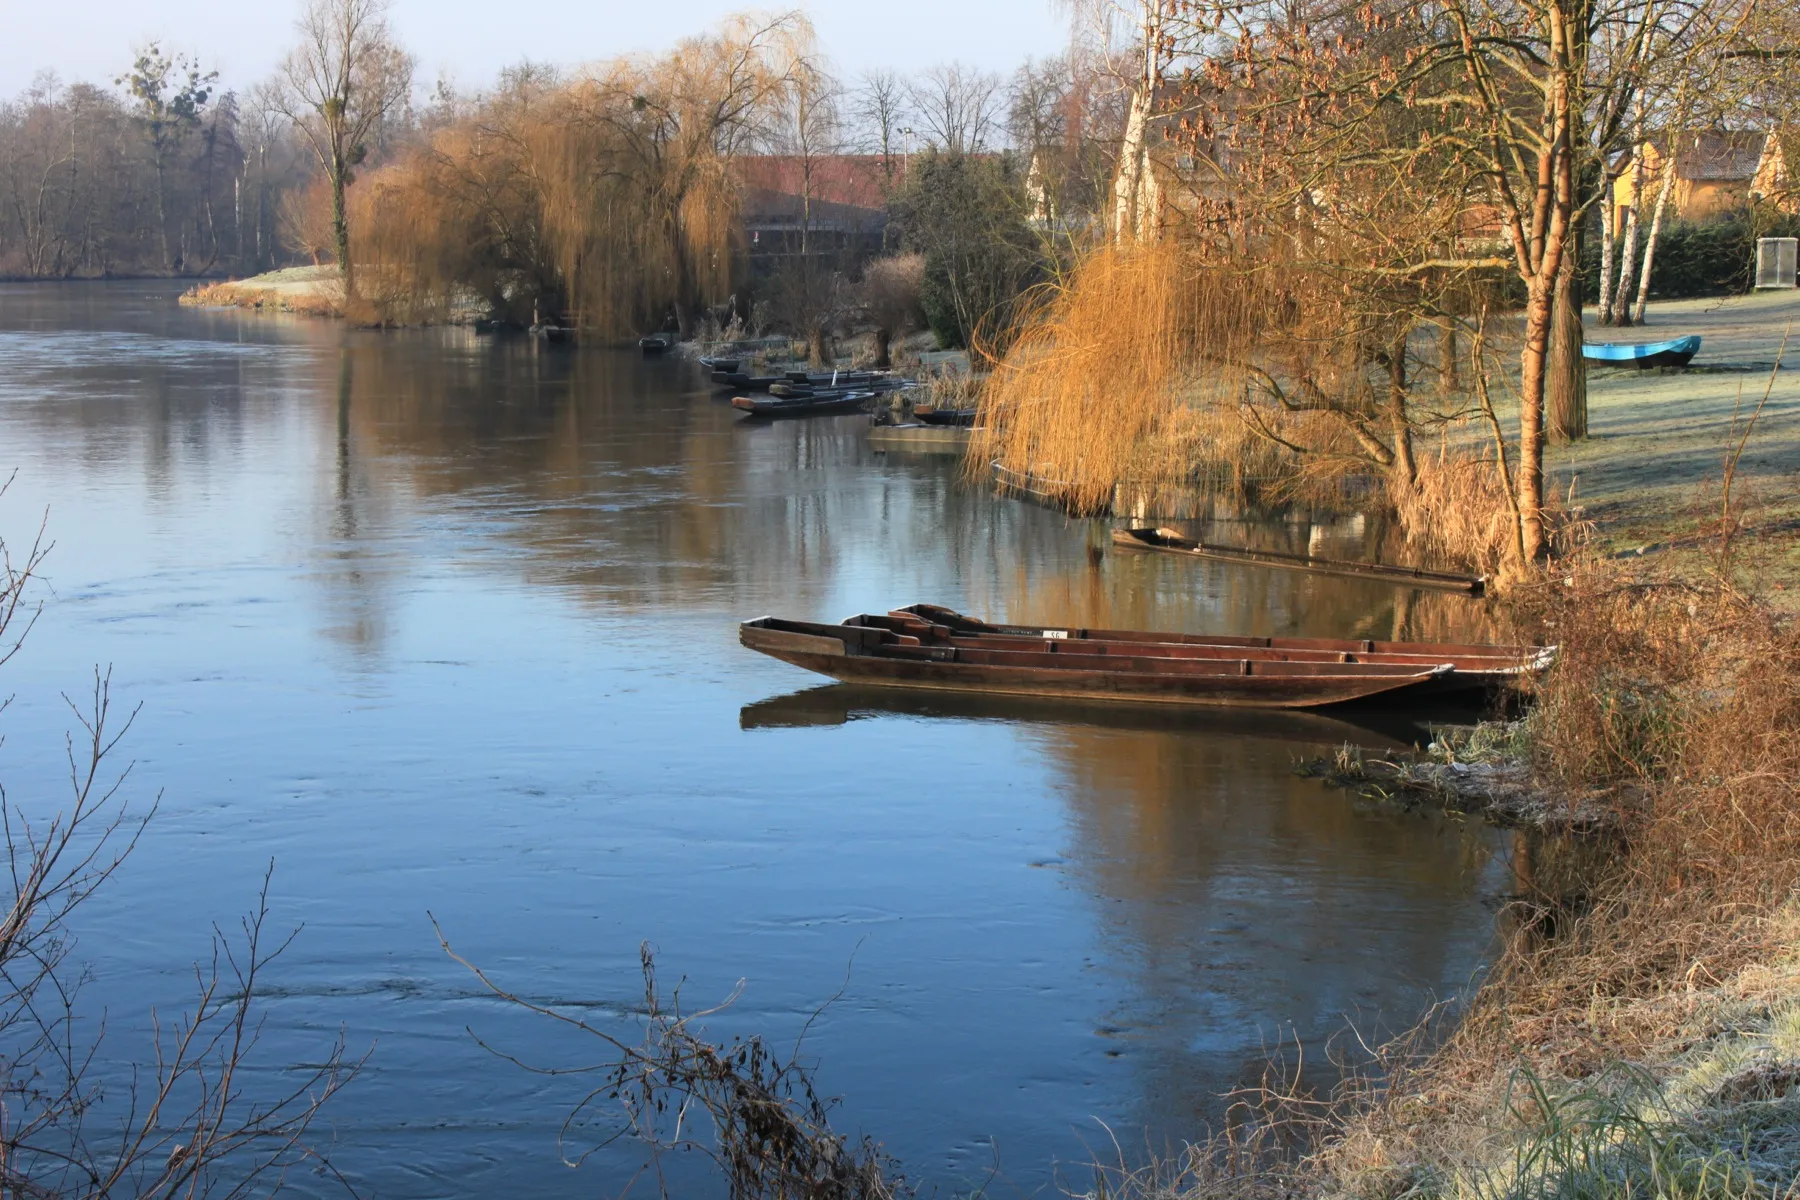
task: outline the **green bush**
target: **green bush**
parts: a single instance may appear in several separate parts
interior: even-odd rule
[[[1659,233],[1652,270],[1650,299],[1673,299],[1741,293],[1749,289],[1753,281],[1756,240],[1761,237],[1800,237],[1800,218],[1784,214],[1740,212],[1719,220],[1703,222],[1681,221],[1666,222]],[[1583,265],[1589,303],[1598,302],[1601,239],[1589,238],[1584,248]],[[1640,264],[1643,248],[1641,239],[1637,257]]]
[[[1044,257],[1024,216],[1027,206],[1022,175],[1012,157],[942,154],[932,150],[915,161],[892,207],[904,249],[921,253],[925,262],[921,301],[929,325],[943,347],[964,347],[979,330],[1001,351],[1019,297],[1042,277]]]

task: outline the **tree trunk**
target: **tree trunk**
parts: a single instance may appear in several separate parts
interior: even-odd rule
[[[1440,395],[1447,398],[1461,392],[1459,352],[1456,321],[1454,317],[1446,316],[1438,320],[1439,331],[1437,341],[1439,362],[1438,369]]]
[[[1604,326],[1614,323],[1614,269],[1617,235],[1617,217],[1613,186],[1610,179],[1605,187],[1601,203],[1602,243],[1600,254],[1600,274],[1598,286],[1598,323]]]
[[[827,344],[826,330],[823,325],[814,325],[810,331],[809,340],[810,357],[813,364],[822,367],[830,365],[832,358],[828,351]]]
[[[875,332],[876,358],[874,365],[876,369],[887,369],[891,367],[891,332],[885,328],[877,328]]]
[[[1629,307],[1629,291],[1634,274],[1637,244],[1639,209],[1641,205],[1641,183],[1634,180],[1631,196],[1632,202],[1627,214],[1617,285],[1617,295],[1613,305],[1616,325],[1629,327],[1633,323]],[[1637,178],[1641,180],[1641,164]]]
[[[1647,237],[1637,290],[1633,320],[1640,325],[1644,321],[1656,245],[1674,181],[1674,171],[1671,164],[1664,170],[1650,227]]]
[[[1550,355],[1548,368],[1546,432],[1551,443],[1563,444],[1585,437],[1587,433],[1587,383],[1582,351],[1584,339],[1581,312],[1582,281],[1579,266],[1579,239],[1571,239],[1558,274],[1553,304]]]
[[[343,281],[346,302],[355,296],[353,264],[351,258],[345,196],[345,166],[340,159],[333,167],[331,182],[332,188],[334,248],[339,266],[340,276]]]
[[[1408,379],[1406,365],[1407,337],[1403,334],[1390,349],[1388,356],[1389,380],[1388,412],[1395,461],[1390,469],[1402,485],[1410,488],[1416,480],[1416,468],[1407,403],[1408,395]]]
[[[1554,302],[1555,279],[1540,276],[1530,283],[1521,364],[1520,432],[1520,460],[1517,489],[1521,543],[1528,564],[1543,558],[1547,545],[1542,508],[1545,386]]]
[[[160,148],[155,151],[155,170],[157,187],[156,206],[159,243],[162,264],[165,270],[172,270],[173,265],[170,253],[167,229],[165,171],[164,154]]]

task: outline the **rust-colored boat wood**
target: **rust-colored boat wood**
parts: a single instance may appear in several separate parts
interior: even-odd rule
[[[847,682],[961,691],[1119,701],[1243,707],[1311,708],[1380,696],[1486,687],[1496,680],[1542,665],[1546,652],[1530,649],[1295,639],[1207,638],[1191,635],[989,625],[934,606],[918,605],[881,616],[862,615],[836,625],[763,618],[740,625],[740,639],[746,647]]]
[[[1480,595],[1486,590],[1484,578],[1392,564],[1331,559],[1271,550],[1213,545],[1194,540],[1168,528],[1122,528],[1113,530],[1113,544],[1126,549],[1162,552],[1199,558],[1348,577],[1371,579],[1412,587]]]

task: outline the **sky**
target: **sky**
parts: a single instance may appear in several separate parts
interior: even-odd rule
[[[293,39],[293,23],[301,0],[79,0],[66,7],[40,0],[0,0],[0,97],[18,94],[42,69],[53,69],[62,80],[108,83],[130,64],[135,46],[157,38],[165,48],[197,55],[229,86],[243,88],[270,73]],[[446,74],[461,88],[486,87],[502,67],[527,59],[572,66],[629,52],[659,49],[745,7],[778,7],[739,0],[539,0],[497,4],[492,0],[394,0],[391,18],[400,40],[418,59],[417,79],[427,88]],[[874,66],[909,71],[955,60],[1008,73],[1027,57],[1057,53],[1067,40],[1068,24],[1048,0],[812,0],[801,5],[813,19],[823,50],[837,71],[848,78]]]

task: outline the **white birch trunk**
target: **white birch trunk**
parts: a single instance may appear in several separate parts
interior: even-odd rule
[[[1601,207],[1602,231],[1600,274],[1598,288],[1598,320],[1601,325],[1611,325],[1614,319],[1613,308],[1613,272],[1616,248],[1617,226],[1614,182],[1609,179],[1606,185]]]
[[[1648,293],[1652,272],[1656,245],[1665,212],[1673,187],[1675,172],[1672,157],[1664,170],[1645,247],[1644,256],[1637,288],[1634,321],[1640,325],[1644,322]]]

